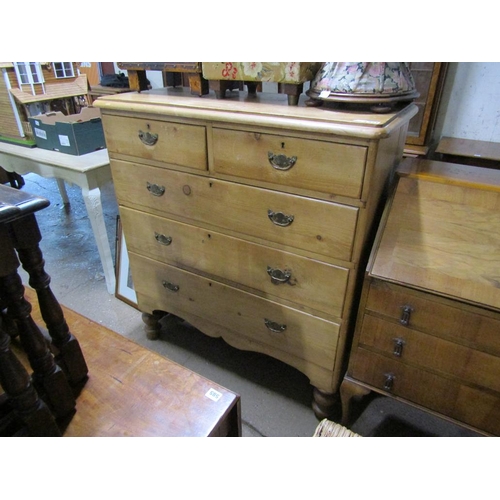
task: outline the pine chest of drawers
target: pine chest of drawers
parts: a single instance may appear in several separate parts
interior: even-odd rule
[[[378,233],[367,270],[348,370],[341,387],[344,424],[348,424],[351,400],[355,396],[363,396],[372,390],[408,402],[486,434],[500,435],[500,171],[422,160],[407,159],[401,164],[398,186],[388,205]]]
[[[139,308],[144,313],[148,334],[153,337],[157,318],[166,313],[180,317],[210,336],[220,336],[237,348],[261,352],[294,366],[308,377],[315,389],[313,407],[318,416],[327,415],[334,404],[342,376],[345,346],[356,292],[359,266],[370,243],[370,235],[387,181],[402,156],[408,121],[417,110],[413,104],[396,113],[381,115],[287,106],[285,97],[261,95],[251,102],[182,96],[176,90],[164,90],[125,94],[100,99],[94,104],[101,109],[104,129]]]

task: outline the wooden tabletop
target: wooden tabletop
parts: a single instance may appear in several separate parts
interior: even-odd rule
[[[403,176],[399,178],[397,189],[388,206],[375,243],[375,255],[371,260],[371,275],[483,306],[500,311],[500,274],[499,270],[500,254],[500,171],[466,166],[412,159],[402,163]]]
[[[57,151],[51,151],[36,147],[30,148],[12,144],[0,142],[0,164],[7,170],[12,170],[16,164],[24,160],[74,171],[82,173],[108,166],[109,164],[109,158],[107,149],[98,150],[87,154],[78,156],[67,154]]]
[[[63,306],[64,315],[71,331],[81,346],[89,371],[89,378],[77,399],[77,409],[64,434],[65,437],[123,437],[127,436],[150,437],[201,437],[215,435],[229,428],[233,434],[241,434],[240,407],[240,397],[229,390],[154,352],[147,349]],[[44,327],[34,291],[27,287],[25,295],[33,307],[32,316],[38,326]]]
[[[5,223],[26,215],[36,212],[50,205],[50,201],[44,198],[0,184],[0,223]]]
[[[436,153],[453,156],[500,161],[500,143],[496,142],[483,141],[448,137],[443,137],[440,141],[436,150]]]

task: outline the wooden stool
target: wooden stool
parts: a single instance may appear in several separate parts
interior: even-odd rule
[[[163,75],[164,86],[184,86],[183,79],[183,74],[187,76],[189,86],[192,94],[200,96],[208,94],[209,90],[208,81],[203,78],[201,63],[197,62],[117,62],[119,68],[127,71],[129,80],[129,86],[131,90],[141,91],[148,90],[148,85],[146,75],[146,70],[155,71],[161,71]]]
[[[60,435],[55,430],[54,421],[47,416],[47,410],[40,398],[46,403],[54,418],[67,417],[75,412],[75,402],[74,389],[86,381],[88,370],[77,340],[72,336],[66,323],[61,308],[49,287],[50,277],[44,272],[44,260],[38,244],[41,238],[34,212],[49,206],[49,201],[5,186],[0,185],[0,304],[2,324],[0,334],[0,381],[8,401],[26,426],[30,435]],[[31,304],[24,298],[24,287],[17,271],[21,262],[30,277],[30,285],[36,290],[41,311],[52,341],[48,341],[31,317]],[[12,354],[9,346],[10,338],[18,337],[27,356],[33,373],[31,379]],[[43,417],[43,425],[32,415],[41,413]]]

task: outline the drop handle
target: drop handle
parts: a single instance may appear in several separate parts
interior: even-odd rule
[[[400,338],[394,338],[393,355],[397,357],[401,357],[403,352],[403,348],[405,344],[404,340]]]
[[[148,146],[152,146],[156,144],[158,140],[158,134],[153,134],[148,131],[145,132],[139,129],[138,136],[142,143]]]
[[[282,212],[275,212],[271,210],[268,210],[268,216],[269,218],[273,223],[274,224],[278,226],[285,227],[290,226],[294,220],[294,216],[285,214]]]
[[[275,154],[271,152],[268,152],[268,158],[269,162],[274,169],[284,171],[291,169],[295,164],[297,160],[297,156],[293,156],[289,157],[285,155],[281,154]]]
[[[409,305],[405,305],[401,307],[402,311],[400,319],[400,323],[404,326],[408,326],[410,321],[411,313],[413,312],[413,308]]]
[[[390,373],[386,374],[385,373],[384,390],[391,392],[394,386],[394,382],[395,378],[394,374]]]
[[[275,333],[281,333],[285,331],[287,327],[285,324],[280,324],[272,321],[268,319],[264,319],[265,326],[272,332]]]
[[[291,272],[287,270],[285,270],[275,269],[269,266],[267,268],[267,272],[271,279],[271,282],[276,285],[288,283],[290,284]]]
[[[147,190],[154,196],[160,197],[161,196],[165,193],[165,187],[160,185],[148,182],[147,181],[146,186]]]

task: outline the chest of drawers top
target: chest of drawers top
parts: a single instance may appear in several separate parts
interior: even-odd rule
[[[399,167],[399,183],[381,237],[375,242],[376,256],[368,267],[371,276],[483,307],[500,311],[500,279],[498,269],[500,253],[500,171],[489,169],[425,160],[406,159]]]
[[[209,121],[221,124],[250,126],[258,123],[259,127],[266,126],[317,134],[334,134],[341,137],[368,139],[381,139],[388,136],[416,113],[417,109],[415,105],[410,105],[399,111],[384,114],[338,111],[327,107],[313,108],[300,104],[296,106],[288,106],[285,95],[259,93],[256,98],[234,98],[222,100],[189,96],[184,90],[163,88],[139,93],[132,92],[100,98],[93,104],[104,112],[126,114],[149,114],[151,118],[166,116],[174,118]]]

